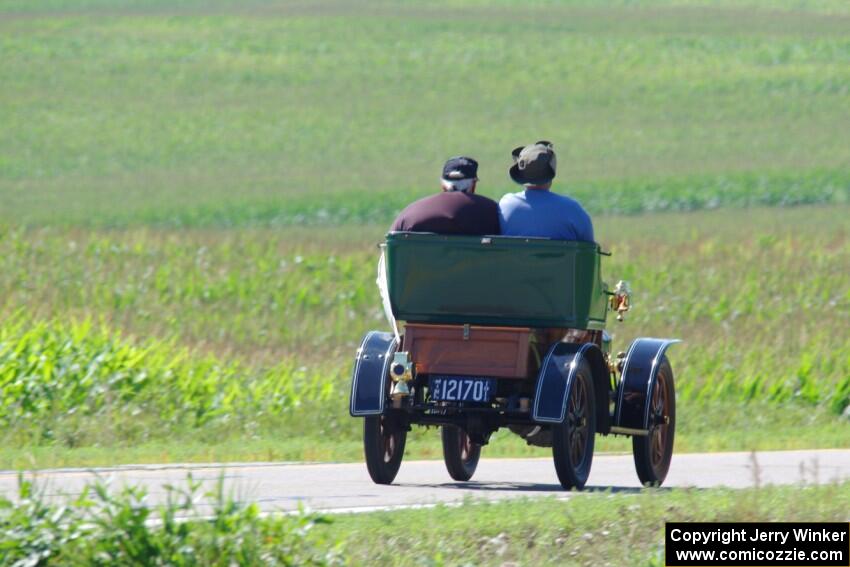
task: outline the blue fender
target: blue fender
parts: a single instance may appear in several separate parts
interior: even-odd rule
[[[533,421],[543,423],[562,423],[565,417],[568,397],[577,367],[582,359],[587,359],[592,369],[597,412],[597,432],[607,432],[608,428],[608,393],[610,389],[609,375],[605,369],[603,354],[594,343],[556,343],[547,352],[538,375],[532,414]]]
[[[397,342],[393,333],[371,331],[365,335],[356,355],[353,372],[350,401],[350,415],[355,416],[379,415],[384,412],[389,365],[397,346]]]
[[[647,402],[655,382],[659,363],[668,347],[681,341],[677,339],[639,338],[633,341],[628,350],[625,358],[619,386],[613,426],[638,430],[649,430],[649,406]]]

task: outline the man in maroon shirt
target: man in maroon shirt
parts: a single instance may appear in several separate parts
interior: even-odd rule
[[[475,194],[478,164],[474,159],[467,157],[456,157],[448,160],[444,166],[441,180],[442,192],[419,200],[411,204],[400,213],[391,227],[390,231],[431,232],[443,234],[474,235],[499,234],[499,210],[496,202],[488,198]]]

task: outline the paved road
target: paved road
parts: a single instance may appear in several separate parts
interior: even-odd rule
[[[244,463],[240,464],[127,466],[105,469],[65,469],[43,470],[33,473],[50,495],[75,494],[96,475],[112,479],[113,485],[132,484],[147,486],[152,502],[164,498],[166,484],[184,484],[188,473],[211,487],[223,474],[226,485],[238,498],[258,502],[264,511],[293,510],[302,502],[312,509],[337,512],[356,511],[457,502],[467,497],[493,499],[555,495],[564,497],[550,459],[482,459],[472,482],[460,483],[451,480],[441,461],[405,461],[393,486],[379,486],[372,483],[363,464]],[[850,479],[850,450],[822,450],[749,453],[680,454],[675,456],[665,487],[723,487],[741,488],[761,484],[811,484]],[[596,455],[588,487],[592,489],[623,491],[637,490],[639,486],[630,455]],[[0,492],[13,497],[17,484],[17,472],[0,470]]]

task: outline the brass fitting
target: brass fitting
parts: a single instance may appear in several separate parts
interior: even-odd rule
[[[398,400],[411,394],[408,384],[413,378],[413,365],[410,359],[408,351],[395,353],[389,369],[389,373],[393,383],[390,395],[393,400]]]
[[[622,352],[618,352],[615,365],[616,365],[616,371],[621,374],[623,370],[626,356],[626,352],[620,351]]]
[[[624,321],[624,314],[630,310],[631,306],[631,289],[629,283],[621,279],[616,285],[613,291],[613,294],[610,299],[610,303],[611,309],[617,312],[617,321]]]
[[[617,373],[617,361],[610,352],[604,353],[604,359],[607,367],[610,373]]]

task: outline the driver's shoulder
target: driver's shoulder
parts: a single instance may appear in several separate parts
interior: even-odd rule
[[[512,203],[517,203],[525,201],[523,192],[510,192],[503,195],[499,200],[499,205],[502,206],[508,205]]]
[[[552,193],[553,197],[552,200],[556,202],[561,206],[565,208],[568,208],[572,211],[586,215],[588,214],[580,202],[576,199],[567,195],[556,193]]]

